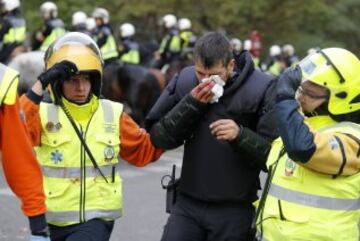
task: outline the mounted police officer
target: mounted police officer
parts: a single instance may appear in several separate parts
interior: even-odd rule
[[[8,63],[15,49],[19,47],[24,43],[26,36],[26,31],[25,20],[22,16],[20,10],[20,0],[1,0],[2,20],[0,30],[0,42],[2,45],[0,48],[0,63]]]

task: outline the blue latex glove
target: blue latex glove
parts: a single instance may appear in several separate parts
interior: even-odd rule
[[[30,241],[51,241],[49,237],[40,236],[32,235],[30,237]]]

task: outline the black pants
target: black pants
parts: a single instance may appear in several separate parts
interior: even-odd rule
[[[161,241],[244,241],[251,240],[251,235],[250,228],[252,219],[254,215],[254,207],[249,204],[245,205],[240,203],[234,203],[230,204],[222,203],[212,203],[204,202],[180,195],[171,213],[165,228]]]
[[[114,223],[113,221],[106,221],[99,219],[93,219],[84,223],[73,225],[62,227],[55,226],[53,225],[49,225],[50,229],[50,235],[52,241],[109,241],[111,233],[113,229]]]

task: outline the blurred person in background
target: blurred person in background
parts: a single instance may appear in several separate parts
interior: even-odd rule
[[[139,64],[140,62],[139,44],[135,41],[134,37],[135,33],[135,27],[133,24],[129,23],[124,23],[119,26],[120,35],[120,39],[119,50],[120,60],[125,63],[135,64]]]
[[[40,9],[40,14],[44,22],[44,25],[42,31],[37,32],[35,36],[35,43],[33,43],[33,49],[39,49],[44,52],[47,50],[51,43],[55,41],[59,37],[65,34],[65,26],[62,20],[58,16],[58,9],[56,4],[52,2],[48,1],[41,4]]]
[[[72,27],[73,31],[80,32],[88,34],[88,31],[86,23],[87,19],[87,16],[85,12],[81,11],[76,11],[72,16]]]
[[[161,18],[161,24],[163,27],[165,36],[161,39],[160,47],[156,53],[155,51],[155,58],[157,61],[157,66],[160,70],[165,64],[171,63],[170,62],[179,58],[181,51],[181,41],[177,27],[177,18],[172,14],[167,14]]]
[[[116,41],[112,30],[109,23],[110,19],[110,17],[109,13],[106,9],[98,7],[93,11],[92,16],[95,20],[96,24],[96,31],[94,37],[98,46],[99,46],[105,65],[109,64],[118,60],[118,53]]]
[[[269,54],[267,58],[263,64],[262,65],[262,70],[267,72],[275,76],[277,76],[281,73],[284,68],[284,63],[282,59],[282,55],[281,48],[279,45],[271,45],[269,49]]]
[[[282,48],[282,54],[283,60],[285,64],[284,63],[284,68],[285,68],[289,67],[294,66],[299,62],[299,58],[298,57],[295,53],[295,49],[293,45],[289,44],[285,44]]]
[[[7,64],[16,54],[16,52],[23,52],[24,50],[23,44],[25,40],[26,36],[26,24],[25,20],[22,15],[20,9],[20,0],[1,0],[0,5],[2,17],[1,16],[0,33],[0,63]]]
[[[181,42],[180,44],[181,46],[181,58],[184,60],[192,60],[193,58],[193,54],[194,48],[197,38],[193,31],[192,30],[192,24],[189,18],[180,18],[178,22],[178,28],[180,33],[179,34]]]
[[[242,43],[240,39],[236,38],[232,38],[230,41],[231,46],[233,50],[234,54],[239,55],[242,50]]]

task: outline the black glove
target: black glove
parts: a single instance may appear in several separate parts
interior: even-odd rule
[[[302,73],[301,69],[298,65],[294,68],[287,68],[279,77],[276,88],[276,97],[277,101],[283,100],[286,99],[294,99],[296,91],[300,85],[302,78]]]
[[[54,65],[49,69],[41,74],[38,78],[42,84],[42,88],[44,89],[48,86],[51,81],[59,81],[61,82],[67,79],[68,79],[75,74],[78,70],[75,64],[69,61],[64,60],[59,63],[57,63]]]

